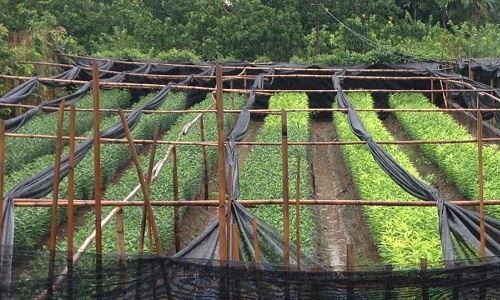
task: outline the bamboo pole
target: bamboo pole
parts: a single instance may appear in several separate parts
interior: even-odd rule
[[[431,101],[434,105],[435,103],[435,97],[434,93],[435,92],[431,92]],[[433,91],[434,89],[434,79],[431,79],[430,82],[430,87],[432,88],[429,88]]]
[[[290,239],[289,228],[289,180],[288,157],[288,142],[287,115],[285,111],[282,111],[281,118],[281,133],[282,137],[281,141],[282,159],[282,183],[283,191],[282,189],[283,197],[283,213],[284,247],[284,263],[285,267],[289,267],[290,262],[289,251],[290,244],[289,243]]]
[[[125,131],[125,134],[129,143],[129,146],[133,161],[137,171],[144,199],[145,205],[147,208],[147,219],[150,226],[151,226],[157,252],[158,255],[163,255],[163,251],[160,240],[156,225],[152,208],[150,202],[150,197],[149,188],[147,184],[146,180],[143,175],[142,170],[135,146],[132,140],[132,136],[129,129],[126,118],[123,112],[120,112],[120,118]]]
[[[422,274],[421,277],[425,277],[425,273],[428,269],[428,263],[427,258],[423,257],[420,260],[420,269]],[[428,288],[424,286],[422,286],[422,299],[425,300],[429,300],[429,292]]]
[[[74,277],[73,274],[73,261],[72,259],[74,251],[74,204],[75,186],[74,182],[75,172],[74,174],[75,166],[75,147],[76,125],[76,117],[75,106],[71,104],[70,115],[70,119],[69,132],[70,136],[69,147],[69,158],[68,165],[69,163],[68,182],[68,196],[67,219],[67,257],[68,279],[67,290],[68,298],[72,298],[74,293],[73,288]]]
[[[254,251],[254,255],[255,263],[258,264],[260,263],[260,253],[258,235],[258,231],[257,222],[255,217],[253,217],[252,220],[252,230],[253,228],[252,235],[252,244]]]
[[[442,144],[477,143],[478,139],[465,139],[463,140],[405,140],[383,141],[375,141],[376,143],[381,144],[395,145],[404,144]],[[365,142],[356,140],[350,141],[289,141],[287,145],[304,145],[308,146],[315,145],[319,146],[322,145],[348,145],[365,144]],[[179,145],[194,145],[215,147],[219,145],[215,142],[209,141],[202,142],[188,141],[168,141],[162,140],[157,142],[158,144]],[[23,134],[10,133],[5,133],[5,137],[22,138],[51,139],[55,140],[57,136],[51,135]],[[276,146],[280,146],[282,142],[236,142],[236,145],[243,145]],[[125,139],[101,138],[100,141],[104,144],[125,144],[129,142]],[[145,145],[154,143],[153,140],[137,139],[133,140],[134,144],[141,144]],[[500,142],[500,137],[495,138],[483,138],[483,142],[488,143],[495,143]],[[85,137],[75,137],[75,140],[83,141],[89,139]],[[70,136],[63,136],[62,140],[70,140]]]
[[[485,263],[486,257],[486,249],[485,226],[484,195],[484,185],[483,162],[483,129],[482,114],[480,110],[480,97],[476,93],[477,109],[477,126],[476,131],[478,142],[477,146],[478,148],[478,170],[479,174],[478,178],[479,190],[479,198],[480,220],[480,253],[481,261]]]
[[[370,206],[393,207],[435,207],[436,203],[432,201],[387,201],[387,199],[371,200],[358,200],[352,199],[348,200],[334,199],[301,199],[299,205],[334,205],[357,206]],[[197,206],[219,206],[219,200],[202,200],[184,201],[162,200],[156,200],[151,202],[151,206],[166,207],[171,207],[178,206],[182,207]],[[15,198],[15,206],[20,207],[50,207],[52,204],[51,199],[37,199]],[[144,206],[144,201],[136,201],[130,202],[130,196],[126,199],[110,200],[105,200],[101,202],[102,206],[111,206],[116,208],[134,206]],[[283,206],[283,200],[273,199],[266,199],[244,200],[237,200],[242,205],[250,207],[264,205],[278,205]],[[460,206],[469,207],[478,206],[480,200],[455,200],[447,202]],[[87,206],[95,206],[95,200],[75,200],[73,205],[78,207]],[[483,200],[484,205],[500,205],[500,200]],[[68,206],[68,199],[59,199],[58,206]]]
[[[157,90],[166,87],[161,84],[150,84],[118,82],[101,82],[100,85],[104,87],[115,88],[140,89],[153,89]],[[296,89],[292,90],[288,89],[263,89],[255,92],[258,94],[269,95],[276,93],[293,93],[297,92],[314,93],[333,93],[338,91],[335,89]],[[429,93],[433,91],[429,89],[415,89],[411,90],[407,89],[347,89],[343,92],[379,92],[396,93],[394,92],[403,93],[414,93],[418,92],[423,93]],[[187,85],[171,84],[171,88],[175,90],[196,90],[201,91],[212,92],[216,89],[210,87],[191,86]],[[55,82],[73,84],[78,84],[82,85],[88,82],[87,81],[77,80],[69,80],[49,78],[41,78],[38,80],[49,82]],[[22,76],[0,75],[0,78],[6,79],[27,80],[31,79],[31,77]],[[224,93],[231,93],[248,94],[251,92],[247,89],[225,89]],[[470,89],[446,89],[447,92],[470,92]],[[494,92],[494,88],[486,88],[484,89],[477,89],[478,92]]]
[[[173,166],[172,171],[173,187],[174,201],[179,201],[178,175],[177,158],[177,148],[174,146],[172,150],[172,164]],[[175,250],[176,254],[180,249],[180,238],[179,217],[179,207],[178,206],[174,207],[174,232]]]
[[[203,169],[204,195],[204,199],[208,199],[209,197],[209,187],[208,168],[208,164],[206,146],[202,144],[202,149]],[[202,114],[199,120],[200,128],[200,140],[201,142],[205,142],[205,136],[204,121],[203,116]]]
[[[219,207],[219,259],[222,261],[228,260],[227,251],[226,226],[225,196],[225,162],[224,129],[223,103],[222,70],[221,65],[217,63],[216,70],[216,104],[217,112],[216,116],[217,120],[218,144],[218,185]]]
[[[124,261],[125,256],[125,248],[124,227],[124,222],[123,209],[122,209],[117,212],[116,217],[116,232],[117,240],[118,260],[120,263]]]
[[[72,104],[70,112],[70,125],[69,129],[70,133],[69,150],[69,155],[68,190],[68,197],[67,220],[67,253],[68,263],[71,263],[74,250],[74,206],[75,184],[74,180],[75,174],[75,141],[74,137],[76,136],[76,121],[75,106]]]
[[[358,108],[357,112],[476,112],[477,108]],[[179,110],[143,110],[144,113],[151,114],[174,114],[215,113],[217,109],[181,109]],[[287,108],[285,112],[347,112],[349,109],[337,108]],[[281,113],[281,109],[250,109],[249,112],[253,114],[274,114],[278,115]],[[0,106],[11,107],[20,106],[18,107],[32,108],[38,105],[0,103]],[[99,113],[117,113],[121,109],[105,108],[100,108]],[[224,109],[223,113],[240,114],[242,109]],[[500,108],[481,108],[481,112],[500,112]],[[93,108],[76,108],[76,112],[93,112]],[[58,108],[46,106],[43,106],[43,110],[48,111],[57,111]],[[125,114],[135,111],[130,109],[124,109]],[[490,94],[479,93],[483,96],[491,97]],[[65,111],[69,111],[71,108],[65,108]],[[439,91],[441,90],[434,90],[434,93]],[[468,90],[470,92],[476,90]],[[493,97],[494,100],[498,98]]]
[[[4,202],[4,181],[5,173],[4,175],[5,167],[5,124],[4,120],[0,120],[0,238],[2,237],[3,233],[4,221],[3,223],[4,217],[4,208],[3,210]]]
[[[156,156],[157,143],[160,133],[160,125],[156,124],[154,131],[153,138],[153,142],[151,152],[148,169],[147,180],[147,185],[150,186],[152,182],[155,154]],[[143,254],[144,246],[146,221],[147,209],[144,205],[141,223],[140,239],[139,252]],[[152,239],[149,234],[150,244]]]
[[[48,295],[51,296],[53,295],[53,287],[55,267],[56,245],[58,220],[57,216],[58,210],[58,205],[57,205],[59,194],[60,177],[61,157],[62,147],[63,147],[61,138],[63,130],[64,114],[63,108],[65,104],[63,99],[59,106],[61,108],[58,114],[57,124],[57,128],[56,130],[58,139],[56,141],[55,155],[54,172],[54,176],[52,188],[52,198],[50,232],[50,240],[49,249],[50,253],[49,260],[48,287]]]
[[[93,79],[92,83],[93,95],[93,133],[94,137],[93,141],[94,153],[94,177],[95,181],[94,192],[94,196],[96,204],[95,207],[95,216],[96,238],[95,246],[97,255],[102,255],[102,240],[101,217],[101,203],[102,197],[101,184],[100,149],[100,117],[99,113],[100,101],[100,94],[99,71],[98,66],[94,63],[92,74]]]
[[[227,229],[226,229],[228,245],[231,240],[232,228],[232,200],[233,202],[232,195],[232,183],[233,171],[231,166],[229,166],[228,171],[228,177],[226,181],[227,191],[227,200],[228,202],[226,215]],[[229,246],[227,256],[231,258],[231,250]]]
[[[232,257],[233,261],[238,261],[240,260],[239,245],[239,230],[238,225],[237,223],[233,223],[232,226]]]
[[[95,216],[95,222],[96,236],[95,241],[96,257],[96,294],[100,295],[102,292],[102,235],[101,221],[102,207],[101,209],[102,194],[101,183],[102,185],[101,169],[100,146],[100,116],[99,112],[100,102],[100,92],[99,71],[98,66],[94,63],[92,73],[93,115],[93,133],[94,137],[93,141],[94,153],[94,178],[95,182],[94,189],[94,196],[96,204],[94,208]]]
[[[295,219],[296,241],[296,257],[297,271],[301,271],[301,247],[300,224],[300,208],[301,188],[301,184],[300,180],[301,180],[300,174],[301,168],[300,163],[301,165],[301,158],[299,155],[297,158],[297,169],[296,174],[297,172],[296,183],[296,191],[295,214]]]

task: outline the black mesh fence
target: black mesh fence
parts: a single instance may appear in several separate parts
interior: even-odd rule
[[[17,299],[32,299],[38,297],[80,299],[96,298],[107,299],[194,299],[232,298],[253,299],[386,299],[426,298],[433,299],[500,299],[500,262],[491,260],[481,264],[461,266],[461,261],[454,262],[455,267],[445,269],[439,266],[423,270],[418,268],[399,270],[397,266],[366,267],[360,266],[352,268],[352,271],[345,271],[345,266],[328,269],[314,266],[298,271],[294,265],[287,268],[281,266],[229,261],[182,259],[154,255],[128,256],[120,257],[114,254],[101,256],[89,253],[83,254],[80,260],[63,276],[59,275],[68,267],[65,259],[56,260],[55,275],[51,279],[48,274],[48,261],[41,261],[40,252],[16,251],[14,257],[14,264],[19,267],[15,272],[10,290],[2,290],[2,296]],[[57,282],[50,292],[49,282]],[[57,257],[65,257],[66,253],[60,252]]]

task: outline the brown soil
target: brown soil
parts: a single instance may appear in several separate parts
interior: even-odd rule
[[[316,225],[317,233],[316,237],[317,253],[317,258],[326,265],[338,269],[343,269],[346,262],[346,243],[352,243],[355,250],[355,265],[369,265],[376,264],[379,260],[378,252],[364,220],[362,206],[340,206],[326,205],[324,206],[310,206],[318,221]],[[315,199],[359,199],[353,182],[345,163],[339,146],[333,145],[326,146],[312,146],[309,151],[309,159],[313,166],[313,173],[315,177]],[[312,128],[311,141],[331,141],[335,134],[334,123],[330,122],[312,122]]]
[[[216,207],[187,207],[180,221],[180,232],[182,232],[180,239],[180,244],[181,248],[186,246],[197,236],[214,220],[218,217],[218,211]],[[216,165],[213,165],[209,173],[210,180],[209,183],[209,199],[218,199],[217,187]],[[252,121],[243,141],[255,141],[256,134],[263,122],[258,122]],[[240,145],[238,151],[238,161],[240,168],[249,154],[251,149],[251,145]],[[203,186],[201,187],[196,199],[199,200],[203,200],[204,196]],[[174,249],[169,249],[170,254],[174,253]]]
[[[452,182],[431,162],[424,156],[419,147],[419,145],[411,144],[398,145],[408,156],[413,164],[417,169],[422,178],[439,191],[439,195],[445,200],[460,200],[465,199],[460,193],[456,185]],[[394,137],[396,140],[408,140],[409,138],[405,135],[404,130],[401,125],[393,115],[389,114],[387,118],[383,121],[386,127]]]

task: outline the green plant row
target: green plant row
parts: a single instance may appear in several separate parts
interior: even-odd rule
[[[50,222],[50,208],[25,208],[16,211],[16,233],[14,243],[16,247],[23,248],[28,248],[32,247],[46,235],[48,231]],[[115,173],[130,161],[130,152],[127,144],[101,144],[101,169],[102,181],[103,187],[112,180]],[[75,170],[75,199],[87,199],[92,197],[94,186],[93,157],[93,150],[80,162]],[[154,124],[160,123],[162,130],[167,129],[175,120],[178,114],[145,114],[132,132],[134,139],[148,139],[152,137]],[[47,155],[40,158],[31,164],[28,164],[21,174],[13,173],[21,180],[35,174],[42,169],[52,164],[54,159],[53,155]],[[171,94],[160,109],[165,110],[179,109],[184,106],[185,94]],[[119,117],[116,115],[104,119],[101,123],[101,129],[107,128],[119,121]],[[61,182],[60,191],[60,198],[67,198],[67,193],[68,183],[67,178]],[[133,110],[139,108],[143,105],[151,100],[152,96],[145,97],[133,106]],[[65,217],[65,210],[61,209],[59,214],[61,222]],[[19,181],[9,180],[9,184],[16,183]],[[64,151],[65,156],[68,152],[67,146]],[[92,135],[92,131],[88,131],[86,135]]]
[[[35,160],[37,158],[46,154],[54,153],[55,149],[55,141],[50,139],[30,138],[20,138],[8,137],[6,143],[6,174],[20,169],[24,165]],[[56,133],[58,113],[50,113],[48,114],[42,114],[36,117],[16,132],[23,134],[42,134],[53,135]],[[131,98],[127,90],[106,90],[101,92],[100,103],[101,108],[127,108],[131,103]],[[91,128],[93,120],[92,112],[76,112],[76,134],[80,135]],[[92,108],[92,94],[88,94],[75,104],[77,108],[86,109]],[[64,114],[64,135],[68,135],[69,131],[69,111]],[[101,114],[103,118],[110,114],[108,111]]]
[[[246,161],[241,168],[240,177],[241,199],[281,199],[283,189],[282,180],[283,176],[281,147],[273,146],[254,146],[251,151]],[[307,198],[310,194],[310,187],[308,178],[307,151],[306,146],[289,146],[289,194],[292,199],[296,198],[297,158],[301,157],[301,198]],[[288,122],[288,141],[307,141],[309,137],[309,116],[307,112],[295,112],[287,114]],[[269,109],[278,109],[295,108],[299,109],[308,108],[308,98],[306,94],[300,93],[288,93],[284,94],[277,94],[270,98]],[[314,247],[313,239],[315,226],[310,210],[305,207],[301,207],[300,225],[302,250],[309,255],[313,253]],[[257,134],[256,141],[261,142],[281,142],[281,115],[268,115]],[[283,232],[283,211],[281,206],[261,206],[252,210],[256,216],[273,227],[279,232]],[[291,240],[295,240],[295,205],[290,205],[290,234]]]
[[[178,181],[179,185],[179,196],[181,200],[190,200],[195,198],[199,191],[203,178],[203,164],[202,147],[194,145],[179,145],[177,149]],[[139,244],[142,207],[126,207],[124,213],[125,253],[137,253]],[[104,198],[112,200],[120,200],[125,198],[139,182],[136,168],[132,166],[123,173],[118,182],[109,186],[106,191]],[[167,250],[172,248],[173,234],[173,207],[153,207],[156,222],[163,247]],[[151,186],[151,200],[173,199],[172,170],[172,164],[170,160],[164,166],[158,178]],[[103,229],[103,253],[113,253],[117,252],[116,227],[115,218],[113,218],[109,225]],[[191,121],[197,115],[193,113],[188,113],[181,116],[168,132],[163,136],[161,140],[177,140],[185,124]],[[75,245],[80,245],[94,229],[95,214],[90,212],[85,215],[86,222],[75,233]],[[217,130],[215,114],[204,114],[205,140],[217,140]],[[200,141],[200,132],[196,124],[187,134],[182,136],[181,141]],[[208,165],[214,164],[217,160],[215,147],[206,147]],[[142,171],[146,174],[149,163],[150,153],[148,152],[140,156]],[[192,107],[192,109],[207,109],[213,102],[212,96],[208,96],[204,101]],[[169,145],[159,145],[156,156],[156,162],[166,154]],[[231,128],[231,117],[228,113],[225,117],[226,132]],[[59,250],[64,250],[66,246],[66,241],[61,241],[58,246]],[[143,195],[140,191],[132,200],[143,200]],[[238,106],[243,105],[243,98],[239,96],[236,100]],[[103,209],[103,216],[113,209],[109,207]],[[226,107],[230,109],[231,103],[226,100]]]
[[[462,195],[468,199],[478,199],[479,195],[478,173],[478,153],[477,144],[423,144],[419,146],[425,155],[442,170],[445,175],[456,184]],[[465,127],[459,124],[451,115],[440,112],[425,112],[421,113],[397,112],[396,117],[410,137],[421,140],[461,140],[474,138]],[[496,145],[484,145],[483,149],[484,179],[484,199],[500,199],[500,148]],[[392,94],[389,101],[391,108],[426,108],[433,109],[438,108],[422,94]],[[486,206],[486,213],[500,220],[500,206]]]
[[[421,257],[426,257],[430,264],[438,264],[442,259],[440,240],[438,229],[438,218],[436,208],[397,207],[384,207],[368,206],[363,209],[367,222],[384,263],[392,264],[397,268],[418,266]],[[366,145],[342,145],[341,149],[346,163],[351,173],[358,193],[361,198],[367,200],[389,200],[410,201],[417,200],[401,188],[384,172],[373,158]],[[395,140],[374,112],[359,112],[367,130],[372,136],[374,140],[388,141]],[[334,114],[334,121],[339,138],[343,141],[358,140],[352,132],[346,114]],[[414,167],[408,157],[395,145],[384,145],[383,148],[405,169],[418,178],[418,172]],[[370,95],[365,93],[352,93],[348,95],[356,108],[373,108],[373,101]]]

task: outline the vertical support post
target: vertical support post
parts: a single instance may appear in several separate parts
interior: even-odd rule
[[[94,189],[95,207],[95,220],[96,238],[95,243],[96,249],[96,253],[98,257],[102,254],[102,234],[101,221],[102,215],[101,207],[102,193],[101,189],[100,146],[100,123],[99,104],[100,100],[99,79],[99,70],[97,64],[93,63],[92,74],[93,79],[92,83],[93,95],[93,133],[94,137],[93,141],[94,153],[94,175],[95,185]]]
[[[226,223],[225,200],[225,155],[224,132],[223,100],[222,73],[222,69],[220,64],[216,64],[216,114],[218,138],[218,190],[219,204],[218,208],[219,214],[219,258],[222,262],[228,259],[227,254]]]
[[[479,185],[480,225],[480,253],[481,261],[485,263],[486,253],[485,225],[484,192],[484,184],[483,161],[483,130],[482,113],[480,107],[480,98],[479,94],[476,94],[477,110],[477,126],[476,131],[478,143],[478,169],[479,175],[478,177]]]
[[[300,204],[301,190],[300,179],[301,181],[300,173],[301,169],[300,166],[301,162],[301,158],[299,155],[297,158],[297,168],[296,189],[296,193],[295,214],[295,218],[296,240],[296,259],[297,271],[301,271],[301,246],[300,225]]]
[[[0,120],[0,239],[1,239],[3,232],[3,224],[4,212],[3,208],[4,196],[4,181],[5,159],[5,124],[4,120]]]
[[[425,278],[426,274],[424,273],[427,271],[428,267],[428,262],[426,258],[424,257],[423,256],[420,260],[420,268],[422,273],[421,278]],[[429,291],[425,284],[422,284],[422,299],[424,300],[428,300],[429,298]]]
[[[431,101],[434,105],[435,104],[435,100],[434,87],[434,79],[430,79],[430,83],[431,95]]]
[[[156,246],[157,254],[161,256],[163,255],[163,251],[156,224],[154,217],[153,211],[151,206],[150,199],[149,186],[147,186],[146,178],[144,178],[142,170],[135,146],[133,142],[131,133],[124,114],[123,110],[119,110],[120,119],[124,128],[125,133],[129,146],[130,151],[132,155],[132,159],[136,168],[141,186],[142,194],[143,192],[144,202],[147,207],[147,220],[152,229],[154,240]]]
[[[470,58],[469,57],[468,66],[468,75],[469,79],[474,80],[474,76],[471,63],[472,63],[472,59]]]
[[[204,194],[204,199],[208,200],[209,196],[209,187],[208,168],[207,153],[205,145],[202,145],[203,169]],[[205,141],[204,117],[202,113],[199,120],[200,124],[200,141],[203,142]]]
[[[177,158],[177,150],[175,145],[172,149],[172,162],[173,166],[172,171],[173,183],[173,187],[174,201],[179,201],[178,177]],[[175,205],[177,206],[174,206],[174,232],[175,250],[176,254],[180,250],[180,246],[179,225],[179,206]]]
[[[76,113],[75,106],[71,104],[70,110],[69,139],[69,158],[68,165],[69,163],[68,182],[68,197],[67,220],[67,257],[68,279],[67,291],[68,293],[68,298],[73,298],[73,264],[74,242],[74,204],[75,186],[74,182],[75,172],[75,154],[76,120]]]
[[[100,116],[99,111],[100,103],[99,69],[95,61],[92,68],[93,112],[93,138],[94,160],[94,194],[95,204],[94,208],[95,218],[95,227],[96,235],[95,239],[96,257],[96,294],[99,295],[102,293],[102,230],[101,224],[102,214],[101,199],[102,201],[101,180],[100,138]]]
[[[63,144],[62,139],[64,115],[64,107],[65,103],[64,99],[59,106],[57,123],[56,138],[55,160],[54,167],[54,176],[52,188],[52,198],[51,215],[50,238],[49,250],[50,252],[49,260],[48,289],[48,295],[53,296],[53,289],[55,265],[56,247],[57,229],[58,219],[57,221],[59,188],[60,184],[60,175],[61,155]]]
[[[283,177],[282,175],[283,199],[283,220],[284,242],[284,263],[285,267],[289,267],[289,242],[290,238],[289,229],[289,180],[288,157],[288,144],[287,121],[287,116],[286,111],[282,109],[281,112],[281,124],[282,126],[281,131],[282,137],[281,141],[282,155],[282,169]]]
[[[445,104],[445,108],[448,109],[449,107],[449,86],[448,81],[445,81],[445,98],[444,100]]]
[[[227,237],[228,245],[231,240],[232,227],[232,215],[231,217],[232,209],[232,175],[233,171],[231,166],[229,166],[227,182],[226,181],[227,186],[228,208],[226,214],[227,212]],[[231,258],[231,250],[229,246],[227,256]]]
[[[260,253],[258,237],[258,231],[257,222],[255,217],[253,217],[252,220],[252,230],[253,228],[252,237],[252,245],[254,249],[254,259],[256,264],[259,264],[260,262]]]
[[[157,142],[159,138],[160,132],[160,125],[156,124],[154,131],[153,138],[153,142],[151,150],[151,154],[149,162],[147,178],[147,183],[148,187],[151,185],[153,168],[154,166],[154,162],[157,146]],[[146,224],[147,210],[146,206],[143,206],[143,212],[141,222],[140,240],[139,249],[139,253],[143,253],[144,249],[145,231]],[[149,233],[150,245],[152,240]],[[150,225],[149,227],[150,231]],[[148,232],[151,233],[151,231]],[[152,249],[152,247],[149,248]]]
[[[239,236],[238,225],[237,223],[233,223],[232,226],[232,251],[232,257],[233,261],[238,261],[240,260],[239,249]]]
[[[68,184],[68,197],[67,220],[67,231],[68,235],[67,240],[67,253],[68,263],[73,261],[72,260],[74,249],[74,200],[75,186],[74,182],[75,172],[75,149],[76,127],[76,113],[75,106],[71,104],[70,110],[69,141],[69,158],[68,165],[69,163]]]
[[[117,244],[118,256],[118,260],[121,264],[124,260],[125,247],[124,234],[124,225],[123,208],[122,208],[117,211],[116,218],[116,226]]]

